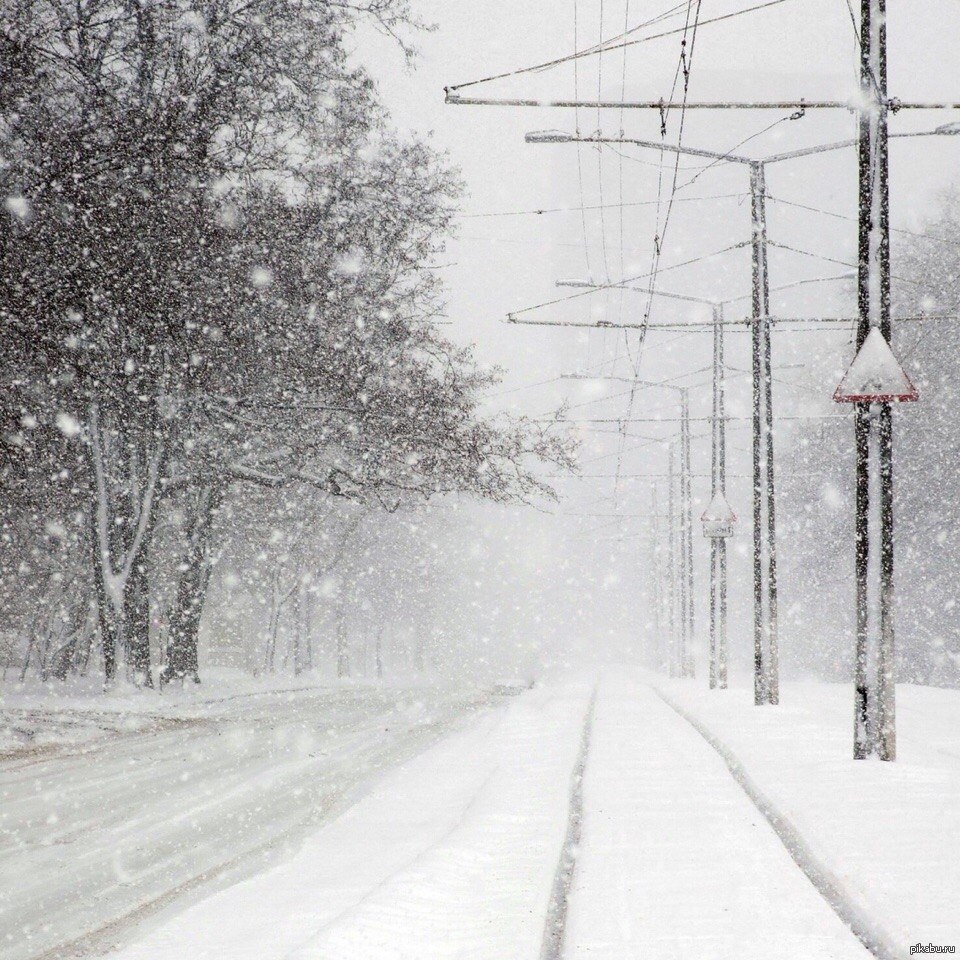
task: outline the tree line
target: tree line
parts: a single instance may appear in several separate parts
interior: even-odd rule
[[[107,682],[124,670],[139,684],[153,685],[159,649],[161,681],[198,675],[198,636],[217,561],[227,545],[272,597],[263,668],[275,668],[276,618],[309,568],[338,562],[362,516],[410,511],[429,497],[462,492],[501,502],[551,494],[536,472],[537,460],[568,467],[570,446],[548,423],[483,416],[478,406],[496,376],[438,330],[444,303],[434,267],[449,232],[459,187],[456,176],[430,146],[394,132],[368,73],[348,55],[347,38],[362,23],[387,32],[409,51],[406,35],[419,26],[406,0],[0,0],[0,274],[4,344],[0,354],[0,505],[4,659],[58,678],[90,666],[94,649]],[[257,529],[284,546],[272,560],[249,544]]]

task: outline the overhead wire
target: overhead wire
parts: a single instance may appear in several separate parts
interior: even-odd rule
[[[755,139],[767,133],[783,122],[799,119],[803,116],[803,111],[798,111],[787,116],[780,118],[745,138],[729,149],[722,157],[718,157],[708,162],[691,178],[679,186],[677,190],[683,190],[695,183],[702,175],[714,167],[728,159],[736,150]]]
[[[588,276],[592,278],[592,272],[590,263],[589,248],[585,208],[582,165],[582,145],[578,142],[576,146],[576,156],[581,219],[583,238],[585,262]],[[576,50],[579,43],[578,28],[578,0],[574,0],[574,49]],[[579,63],[574,61],[574,96],[575,102],[579,101]],[[574,114],[576,138],[579,142],[581,133],[580,122],[580,109],[578,105],[574,110]]]
[[[524,67],[451,86],[446,89],[451,92],[509,77],[551,69],[564,63],[577,60],[587,56],[597,55],[599,51],[595,48],[588,48],[581,51],[531,66]],[[701,26],[711,25],[782,4],[791,0],[768,0],[764,2],[701,21]],[[610,52],[686,32],[686,28],[681,27],[618,44],[609,44],[620,37],[615,37],[603,45],[604,52]],[[642,29],[641,25],[633,30]]]
[[[561,303],[587,296],[625,284],[629,284],[638,280],[646,279],[649,275],[644,273],[607,284],[598,284],[587,289],[571,294],[559,297],[511,312],[509,316],[517,316],[521,314],[531,312]],[[667,272],[717,257],[732,251],[742,249],[752,245],[752,241],[742,241],[713,252],[695,257],[664,267],[660,267],[660,273]]]
[[[681,51],[680,60],[683,72],[683,91],[677,140],[677,146],[682,145],[690,80],[702,0],[696,0],[696,11],[690,34],[690,42],[689,49],[686,48],[686,33],[681,43]],[[649,285],[650,291],[647,312],[648,317],[652,309],[660,257],[667,234],[677,190],[680,165],[680,153],[675,154],[670,196],[667,203],[667,208],[657,247],[657,263]],[[661,131],[665,131],[666,119],[664,119]]]
[[[793,201],[789,201],[767,194],[767,199],[777,203],[849,222],[859,222],[857,217],[846,215]],[[927,239],[953,246],[960,246],[960,241],[945,237],[940,237],[936,235],[904,228],[890,227],[891,232],[899,233],[917,238]]]
[[[590,211],[598,209],[597,204],[584,207],[576,206],[531,209],[514,211],[502,211],[455,214],[458,219],[490,218],[524,216],[536,216],[557,213],[579,213],[583,210]],[[741,199],[750,195],[745,192],[740,192],[694,197],[677,198],[677,202],[697,202],[732,198]],[[655,201],[638,201],[605,205],[608,209],[625,208],[654,205]]]

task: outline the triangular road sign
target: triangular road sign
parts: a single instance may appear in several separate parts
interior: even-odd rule
[[[718,491],[702,515],[701,520],[704,525],[704,536],[712,538],[720,538],[732,536],[737,517],[722,492]]]
[[[915,401],[919,399],[918,392],[900,365],[878,327],[873,327],[834,393],[834,402],[845,402],[886,403]]]
[[[701,517],[701,521],[736,522],[738,518],[722,492],[718,491],[712,499]]]

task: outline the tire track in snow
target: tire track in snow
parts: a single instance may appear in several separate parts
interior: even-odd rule
[[[307,835],[357,802],[391,769],[428,749],[486,708],[484,700],[451,701],[435,718],[398,733],[394,740],[372,738],[361,750],[347,742],[335,758],[335,772],[344,775],[335,782],[328,782],[329,771],[315,778],[303,801],[280,811],[274,793],[262,794],[275,818],[263,826],[261,837],[222,853],[217,843],[223,839],[213,835],[215,856],[190,868],[177,869],[181,857],[177,850],[186,836],[195,845],[197,837],[177,831],[174,836],[157,838],[151,834],[148,845],[155,850],[164,844],[174,847],[140,872],[149,882],[144,890],[134,889],[129,898],[91,923],[65,926],[43,938],[49,941],[32,950],[23,942],[15,955],[41,960],[53,960],[102,952],[135,935],[136,928],[165,909],[187,906],[186,895],[205,895],[235,883],[293,855]],[[110,886],[95,889],[100,900],[129,886],[113,877]],[[383,717],[376,715],[357,724],[356,730],[376,729]],[[62,893],[68,900],[77,899],[72,889]]]
[[[568,825],[556,872],[545,924],[540,960],[562,960],[569,899],[581,837],[583,818],[583,779],[589,748],[598,689],[595,685],[586,712],[580,748],[572,775]]]
[[[735,753],[698,718],[686,710],[664,691],[652,684],[651,688],[670,708],[691,725],[722,759],[734,779],[772,828],[793,860],[838,917],[877,960],[900,960],[905,954],[904,948],[898,947],[893,937],[848,894],[841,881],[813,851],[795,826],[769,799],[751,777]]]

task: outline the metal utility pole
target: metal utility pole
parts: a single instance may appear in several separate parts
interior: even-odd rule
[[[676,506],[674,494],[675,462],[675,450],[672,442],[669,447],[668,472],[668,565],[667,590],[669,633],[670,637],[669,674],[672,678],[680,674],[677,668],[678,652],[682,656],[683,646],[682,641],[677,632],[677,559],[676,555],[677,539]]]
[[[682,632],[683,640],[681,663],[681,677],[695,677],[695,659],[691,649],[694,639],[694,602],[692,496],[690,430],[689,388],[681,386],[681,473],[682,545],[685,556],[684,563],[685,624]]]
[[[774,462],[772,422],[773,418],[767,248],[765,169],[763,162],[755,161],[750,164],[752,227],[752,287],[753,325],[751,333],[753,394],[753,501],[754,545],[753,566],[754,588],[754,696],[756,705],[779,702],[779,668],[777,622],[776,537],[773,466]]]
[[[855,409],[856,477],[856,532],[855,536],[856,616],[854,758],[861,759],[876,751],[883,761],[896,759],[893,598],[893,524],[892,421],[890,403],[857,403]],[[857,350],[862,347],[872,327],[877,327],[889,345],[891,338],[890,303],[889,198],[887,124],[888,115],[885,0],[862,0],[860,39],[861,54],[860,79],[863,103],[859,115],[859,249]],[[877,703],[872,717],[867,677],[870,633],[876,650]]]
[[[662,603],[660,540],[657,488],[656,481],[651,484],[651,507],[652,541],[651,559],[654,642],[654,654],[655,664],[658,669],[662,669],[665,665],[663,654],[662,625],[661,619]]]
[[[710,537],[711,578],[710,583],[710,658],[709,685],[711,689],[727,689],[727,638],[726,634],[727,600],[726,537]],[[711,503],[716,502],[719,494],[725,501],[725,397],[722,306],[716,305],[713,309],[713,398],[711,484]]]

